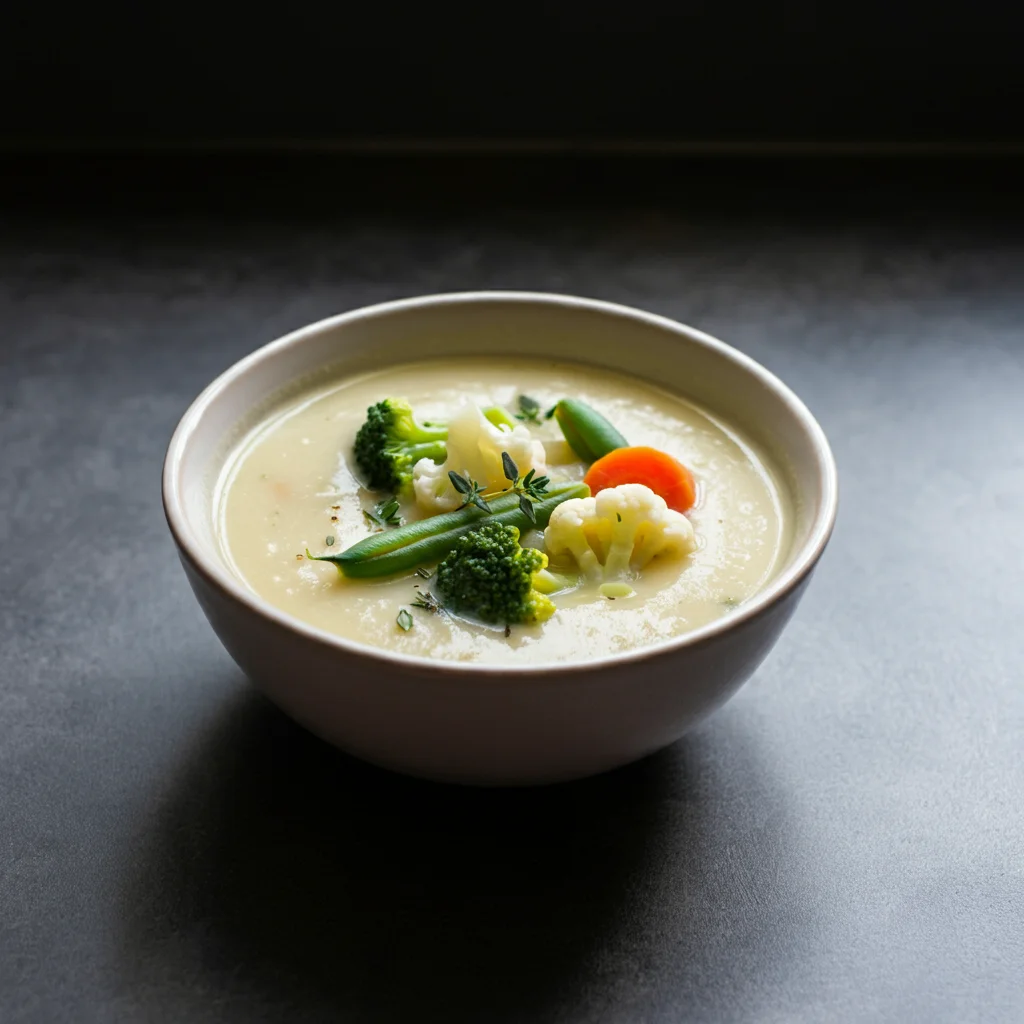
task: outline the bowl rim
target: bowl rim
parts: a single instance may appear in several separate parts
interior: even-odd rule
[[[777,376],[749,356],[714,337],[668,317],[618,303],[558,293],[491,289],[487,290],[430,294],[382,302],[340,313],[303,326],[253,350],[223,371],[193,400],[177,424],[167,447],[162,474],[162,496],[166,520],[179,550],[199,575],[223,594],[269,622],[346,655],[430,675],[530,679],[575,676],[671,656],[677,652],[707,644],[763,616],[801,585],[817,564],[833,532],[838,506],[838,472],[833,454],[823,429],[801,399]],[[189,443],[200,427],[205,412],[229,386],[259,364],[322,333],[358,320],[434,306],[512,302],[578,309],[634,320],[668,331],[719,354],[753,376],[783,402],[808,435],[816,457],[822,499],[807,539],[790,557],[788,565],[735,611],[696,629],[655,644],[597,658],[562,663],[514,665],[451,661],[395,652],[345,638],[308,624],[267,602],[222,565],[207,557],[192,531],[181,496],[180,468]]]

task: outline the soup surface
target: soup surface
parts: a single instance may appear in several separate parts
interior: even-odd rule
[[[218,487],[219,536],[226,556],[240,578],[260,596],[296,618],[353,641],[427,658],[505,664],[540,664],[587,660],[658,643],[727,615],[768,581],[788,541],[783,493],[759,454],[730,428],[682,399],[636,379],[580,365],[480,358],[411,364],[356,378],[326,382],[276,407],[243,438],[228,460]],[[413,574],[379,580],[346,579],[332,564],[310,560],[302,553],[324,554],[342,550],[375,530],[364,514],[382,497],[361,487],[351,445],[370,405],[390,395],[409,399],[420,420],[445,420],[467,399],[481,406],[502,405],[513,411],[522,393],[536,398],[544,409],[566,395],[584,400],[610,420],[635,445],[648,445],[670,453],[690,468],[697,485],[697,501],[689,513],[698,548],[684,559],[655,559],[632,581],[633,595],[611,599],[592,583],[554,597],[558,612],[543,624],[513,626],[511,633],[453,616],[410,608],[414,626],[403,631],[395,620],[429,582]],[[556,421],[548,420],[530,430],[546,444],[551,480],[581,480],[586,469],[564,442]],[[401,508],[406,520],[422,516],[412,501]],[[542,547],[541,532],[523,535],[523,543]]]

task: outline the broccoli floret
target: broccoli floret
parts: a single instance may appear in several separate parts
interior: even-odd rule
[[[535,587],[537,574],[546,568],[549,559],[539,550],[519,546],[519,529],[496,522],[488,522],[459,538],[453,549],[439,565],[436,574],[436,588],[446,607],[454,611],[467,613],[487,623],[502,625],[542,622],[555,612],[555,604]]]
[[[442,463],[446,456],[447,426],[435,425],[427,426],[416,423],[411,405],[403,399],[389,398],[372,405],[367,411],[367,418],[355,437],[354,450],[356,461],[370,488],[406,494],[411,490],[413,466],[421,459],[426,458]]]

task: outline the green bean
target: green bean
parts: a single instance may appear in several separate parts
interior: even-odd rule
[[[568,444],[583,461],[591,463],[618,448],[627,447],[629,443],[612,424],[587,404],[577,399],[565,398],[558,402],[555,408],[555,416]]]
[[[373,534],[337,554],[319,556],[307,555],[314,560],[331,562],[348,578],[371,578],[412,571],[419,566],[439,562],[451,551],[455,541],[485,520],[492,520],[516,527],[522,531],[545,527],[554,508],[566,500],[589,495],[589,489],[583,483],[561,483],[552,485],[545,496],[532,506],[537,519],[535,524],[521,511],[519,494],[502,495],[489,502],[490,514],[472,506],[409,523],[401,527]]]

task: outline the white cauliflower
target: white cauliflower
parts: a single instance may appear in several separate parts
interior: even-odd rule
[[[523,477],[533,468],[539,477],[546,473],[545,449],[542,443],[532,437],[528,428],[519,423],[513,427],[494,425],[476,405],[466,405],[449,421],[446,460],[441,466],[428,458],[419,460],[413,468],[413,487],[417,503],[428,515],[452,510],[460,506],[464,499],[453,487],[448,474],[451,470],[478,482],[485,491],[499,491],[511,486],[504,474],[501,452],[509,452]]]
[[[692,525],[684,515],[668,508],[664,499],[642,484],[630,483],[599,491],[596,496],[568,500],[557,506],[552,514],[544,535],[545,548],[551,559],[570,554],[588,578],[596,581],[618,579],[640,570],[656,556],[683,558],[697,548]]]

